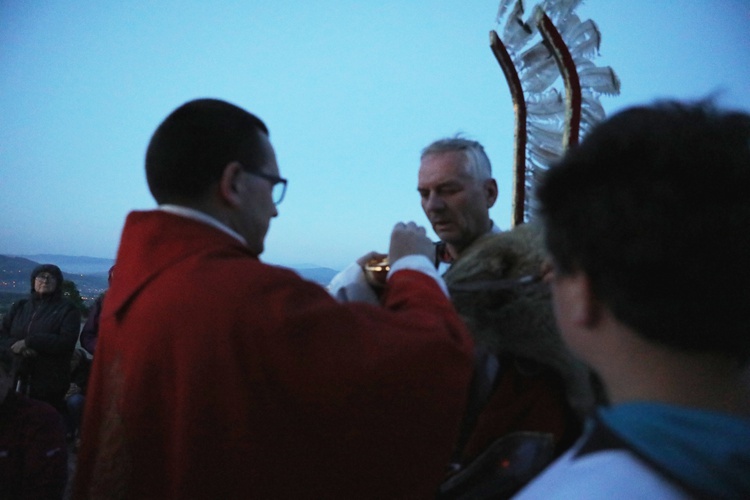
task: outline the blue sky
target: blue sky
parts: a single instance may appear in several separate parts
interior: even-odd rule
[[[114,258],[126,213],[155,207],[144,179],[143,156],[152,131],[173,108],[194,97],[224,98],[257,114],[268,124],[282,174],[291,181],[278,218],[273,220],[262,260],[283,265],[311,263],[338,269],[370,250],[386,251],[392,224],[410,219],[427,226],[415,188],[420,149],[435,139],[460,133],[484,143],[500,186],[500,199],[491,214],[500,227],[509,228],[513,121],[512,105],[505,80],[489,49],[489,30],[494,29],[498,0],[384,0],[377,2],[332,0],[255,2],[223,1],[100,2],[92,0],[0,1],[0,254],[50,253]],[[603,34],[598,65],[612,65],[622,81],[621,96],[601,98],[607,112],[665,97],[694,99],[719,91],[721,104],[750,111],[750,0],[589,0],[576,10],[582,19],[593,18]]]

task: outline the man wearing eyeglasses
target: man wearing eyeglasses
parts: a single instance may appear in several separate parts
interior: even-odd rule
[[[100,336],[89,387],[75,491],[78,498],[431,498],[442,478],[462,414],[471,367],[472,341],[448,300],[443,283],[427,256],[435,251],[423,228],[401,222],[394,227],[390,246],[391,272],[383,306],[338,303],[320,286],[300,278],[294,271],[260,263],[265,236],[286,189],[264,123],[246,111],[223,101],[204,99],[186,103],[166,118],[153,135],[145,160],[149,187],[159,206],[157,210],[131,213],[126,220],[117,257],[118,271],[104,300],[100,323]]]

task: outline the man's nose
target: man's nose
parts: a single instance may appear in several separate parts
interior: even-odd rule
[[[423,206],[425,211],[438,211],[444,209],[446,205],[444,201],[441,196],[436,193],[430,193],[424,200]]]

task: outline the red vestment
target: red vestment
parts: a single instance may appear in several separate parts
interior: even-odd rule
[[[117,259],[117,272],[104,301],[97,348],[89,386],[75,489],[76,497],[129,498],[431,498],[444,475],[465,406],[472,361],[472,340],[450,303],[432,279],[416,271],[400,271],[391,276],[383,307],[335,301],[324,289],[286,269],[263,264],[234,238],[204,223],[160,211],[131,213],[126,222]]]

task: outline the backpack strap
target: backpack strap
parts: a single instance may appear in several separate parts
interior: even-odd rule
[[[480,414],[491,398],[501,371],[500,361],[497,356],[484,347],[476,346],[474,354],[474,367],[468,395],[467,406],[461,424],[458,439],[452,456],[450,469],[457,471],[461,466],[463,452],[475,427]]]

